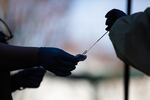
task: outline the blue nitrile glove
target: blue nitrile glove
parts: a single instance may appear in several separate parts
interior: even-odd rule
[[[74,56],[68,53],[63,50],[58,48],[54,48],[42,47],[41,49],[40,47],[39,54],[39,65],[43,66],[46,70],[53,72],[55,75],[60,76],[67,76],[71,74],[71,71],[75,69],[77,67],[75,67],[79,61],[82,61],[86,59],[86,56],[84,55],[78,54],[80,55]]]
[[[45,73],[46,72],[44,68],[31,68],[27,69],[20,71],[17,73],[13,75],[11,75],[11,90],[12,92],[16,90],[19,90],[21,88],[37,88],[39,87]]]
[[[115,22],[115,21],[121,17],[126,16],[126,14],[122,11],[117,9],[113,9],[109,11],[105,16],[107,18],[105,23],[107,26],[105,30],[110,31],[110,30],[112,26]]]

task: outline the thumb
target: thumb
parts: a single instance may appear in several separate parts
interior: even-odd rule
[[[84,61],[87,57],[87,56],[82,54],[78,54],[74,57],[78,60],[76,61]]]

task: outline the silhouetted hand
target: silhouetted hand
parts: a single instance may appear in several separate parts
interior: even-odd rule
[[[39,57],[40,57],[39,60],[39,65],[43,66],[46,70],[53,72],[55,75],[60,76],[67,76],[71,74],[71,71],[75,69],[77,67],[75,67],[79,61],[82,61],[86,59],[86,56],[84,55],[78,54],[80,55],[74,56],[68,53],[63,50],[56,48],[49,48],[43,47],[45,48],[40,48]]]
[[[110,30],[112,26],[118,18],[125,16],[127,15],[122,11],[117,9],[113,9],[109,11],[105,16],[107,18],[105,23],[107,26],[105,30],[110,31]]]
[[[39,87],[44,75],[46,71],[42,68],[29,68],[31,69],[26,69],[19,72],[11,76],[11,90],[12,92],[16,90],[19,90],[21,88],[37,88]]]

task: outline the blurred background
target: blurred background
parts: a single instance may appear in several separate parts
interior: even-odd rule
[[[44,46],[51,47],[57,47],[63,49],[68,52],[74,55],[81,53],[85,50],[102,35],[105,31],[105,14],[110,10],[114,8],[122,10],[126,12],[127,6],[127,0],[67,0],[0,0],[0,17],[4,19],[8,24],[13,33],[14,37],[9,42],[9,44],[21,46],[33,46],[40,47]],[[36,89],[27,89],[19,91],[14,92],[13,95],[14,100],[123,100],[124,96],[123,79],[123,62],[119,60],[116,56],[114,49],[109,39],[108,34],[86,55],[88,56],[87,61],[81,62],[77,65],[77,69],[73,72],[71,77],[61,78],[63,77],[57,77],[53,75],[49,72],[46,73],[40,87]],[[148,100],[150,97],[150,78],[142,73],[131,67],[130,84],[130,94],[129,96],[130,100]],[[132,6],[131,13],[143,11],[150,6],[150,0],[132,0]]]

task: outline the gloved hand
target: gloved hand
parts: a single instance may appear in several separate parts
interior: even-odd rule
[[[46,72],[44,68],[29,68],[31,69],[26,69],[19,72],[11,76],[11,90],[12,92],[16,90],[18,90],[22,87],[23,88],[35,88],[39,87],[45,73]]]
[[[77,67],[75,67],[79,61],[83,61],[87,58],[86,57],[85,55],[78,54],[80,55],[74,56],[60,49],[56,48],[50,48],[42,47],[41,49],[40,47],[39,54],[39,65],[43,66],[46,70],[53,72],[55,75],[60,76],[67,76],[71,74],[71,71],[75,69]]]
[[[117,9],[113,9],[109,11],[105,16],[107,19],[106,18],[106,23],[105,23],[107,26],[105,30],[110,31],[110,30],[112,26],[118,18],[125,16],[127,15],[122,11]]]

